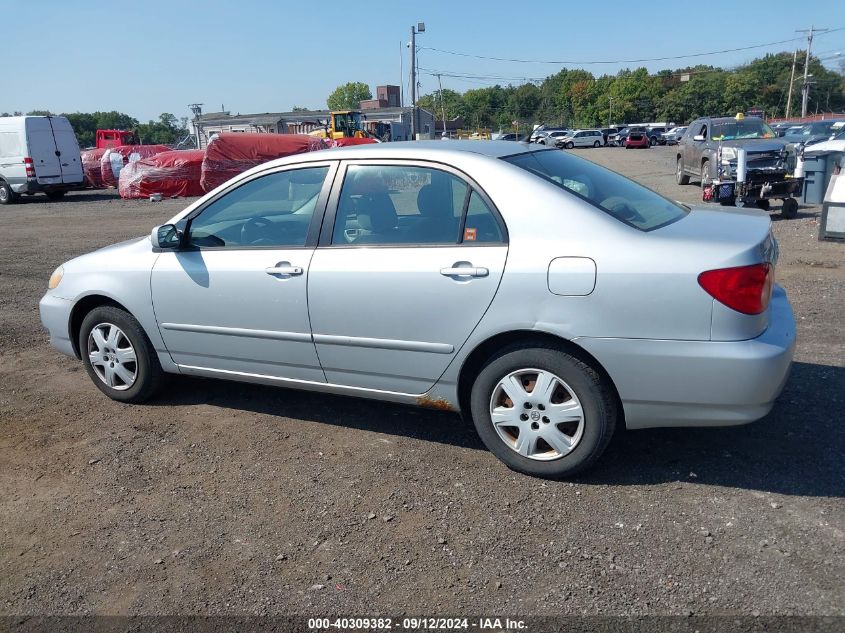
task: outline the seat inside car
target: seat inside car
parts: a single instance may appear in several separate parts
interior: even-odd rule
[[[417,207],[422,220],[414,227],[415,240],[424,243],[455,243],[456,239],[458,219],[454,217],[449,191],[442,187],[433,183],[422,186],[417,195]]]

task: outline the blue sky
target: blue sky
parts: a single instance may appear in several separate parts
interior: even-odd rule
[[[745,2],[714,0],[705,3],[651,2],[547,2],[488,0],[484,2],[335,1],[291,2],[264,0],[161,1],[94,0],[0,0],[0,12],[4,17],[4,81],[0,96],[0,111],[47,109],[57,112],[119,110],[144,121],[167,112],[186,117],[189,103],[202,102],[205,111],[228,110],[245,113],[289,110],[296,105],[323,109],[327,95],[339,84],[353,80],[375,85],[400,82],[400,48],[404,57],[404,85],[407,89],[409,28],[423,20],[427,31],[418,37],[421,67],[446,73],[514,78],[497,83],[520,83],[518,77],[540,78],[561,70],[561,64],[521,63],[477,59],[431,51],[426,47],[503,58],[582,61],[650,58],[735,48],[799,37],[793,29],[808,27],[845,27],[842,0]],[[797,41],[757,49],[698,58],[636,64],[583,65],[596,74],[643,65],[651,71],[700,63],[732,67],[768,52],[790,50],[803,45]],[[844,30],[815,39],[813,49],[824,57],[841,50],[845,57]],[[443,86],[461,91],[498,81],[443,77]],[[422,94],[437,89],[436,78],[422,74]],[[694,19],[689,7],[703,12],[707,19]]]

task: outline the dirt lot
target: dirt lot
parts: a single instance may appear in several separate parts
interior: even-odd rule
[[[79,363],[52,351],[40,326],[37,305],[52,269],[71,257],[148,231],[183,206],[185,201],[127,202],[107,192],[73,194],[58,204],[36,199],[0,211],[0,614],[128,614],[534,614],[845,614],[845,245],[817,242],[818,208],[804,208],[797,220],[773,222],[782,249],[778,276],[793,301],[800,340],[793,375],[772,414],[753,425],[722,430],[657,430],[619,433],[595,470],[575,483],[554,483],[513,474],[483,448],[472,429],[452,414],[256,386],[173,378],[164,397],[144,406],[124,406],[105,399],[90,382]],[[577,151],[677,199],[696,202],[699,189],[674,185],[672,148],[631,151],[610,148]]]

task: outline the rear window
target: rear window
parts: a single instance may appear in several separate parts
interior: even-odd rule
[[[677,221],[686,215],[686,208],[669,200],[625,177],[569,153],[551,150],[521,153],[502,159],[548,181],[590,203],[622,222],[643,231],[650,231]]]

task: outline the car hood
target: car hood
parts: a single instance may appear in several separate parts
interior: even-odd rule
[[[805,154],[828,152],[845,152],[845,139],[835,139],[833,140],[829,140],[814,144],[805,149]]]
[[[109,245],[92,252],[77,257],[63,264],[66,273],[73,272],[111,270],[120,262],[124,262],[139,255],[151,253],[152,249],[149,236],[144,236]]]

